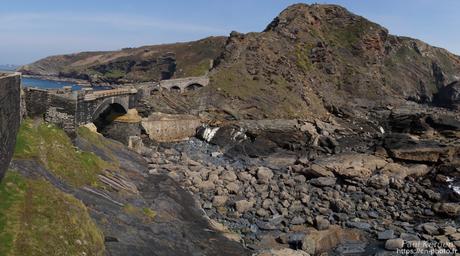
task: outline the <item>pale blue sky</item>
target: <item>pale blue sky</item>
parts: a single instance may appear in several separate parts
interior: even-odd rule
[[[334,3],[339,4],[358,14],[387,27],[391,33],[418,38],[436,46],[445,48],[460,55],[460,0],[358,0],[303,1],[279,0],[170,0],[166,1],[132,0],[80,0],[76,1],[66,0],[11,0],[0,5],[0,64],[26,64],[43,57],[51,55],[91,50],[110,50],[136,46],[194,40],[213,35],[227,35],[233,30],[242,32],[261,31],[281,11],[289,5],[298,2],[315,3]]]

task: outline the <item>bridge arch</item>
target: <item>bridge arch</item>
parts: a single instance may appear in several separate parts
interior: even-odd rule
[[[129,108],[128,103],[121,98],[117,97],[106,98],[101,104],[100,103],[94,112],[92,116],[92,121],[96,126],[99,132],[112,122],[114,118],[126,114]]]
[[[159,93],[160,89],[159,87],[155,87],[150,90],[150,95],[157,95],[155,94]]]
[[[177,85],[175,85],[171,87],[170,90],[170,91],[175,92],[181,92],[182,91],[180,87]]]
[[[126,114],[129,108],[129,100],[124,99],[124,97],[111,97],[105,99],[99,104],[98,105],[92,115],[92,119],[93,121],[99,117],[102,113],[108,109],[108,108],[121,106],[121,107]],[[120,108],[117,109],[121,110]]]
[[[190,91],[196,90],[201,88],[205,86],[199,83],[194,83],[194,82],[192,83],[188,83],[190,84],[186,85],[185,90]]]

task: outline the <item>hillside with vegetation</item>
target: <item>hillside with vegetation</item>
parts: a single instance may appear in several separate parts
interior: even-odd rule
[[[137,48],[127,48],[117,51],[95,52],[87,52],[65,55],[51,56],[17,69],[25,75],[47,77],[57,79],[77,79],[86,81],[92,83],[106,83],[104,84],[155,81],[163,79],[176,78],[205,75],[210,68],[213,59],[219,55],[225,42],[225,37],[209,37],[199,41],[149,46],[145,46]]]

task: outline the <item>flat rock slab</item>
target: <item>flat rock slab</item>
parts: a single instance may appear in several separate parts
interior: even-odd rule
[[[123,255],[169,255],[173,256],[180,255],[250,255],[250,252],[239,243],[228,239],[221,233],[213,228],[203,214],[204,213],[196,204],[192,195],[184,190],[173,180],[165,175],[157,175],[147,176],[142,172],[147,169],[147,164],[136,154],[121,146],[114,145],[109,152],[79,137],[78,144],[84,148],[89,149],[104,158],[108,158],[108,154],[115,156],[120,160],[124,178],[137,186],[138,194],[126,191],[119,193],[86,186],[78,188],[72,187],[56,177],[43,166],[34,160],[14,160],[12,167],[20,173],[29,177],[44,178],[57,188],[76,197],[86,205],[91,216],[104,234],[107,253],[112,256]],[[152,219],[146,220],[145,216],[137,216],[126,211],[128,205],[141,209],[150,208],[156,214]]]

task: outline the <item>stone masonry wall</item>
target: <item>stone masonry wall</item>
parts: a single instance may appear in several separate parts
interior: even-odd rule
[[[141,133],[140,125],[139,123],[121,122],[114,121],[108,126],[104,128],[101,132],[104,136],[118,141],[124,143],[122,144],[128,145],[129,143],[129,138],[135,136],[139,137]]]
[[[60,95],[50,94],[49,97],[49,105],[45,115],[45,121],[55,124],[62,128],[69,133],[73,133],[75,130],[75,114],[77,102],[75,99],[68,98]]]
[[[13,154],[15,145],[17,132],[20,122],[20,86],[21,82],[19,73],[12,74],[0,74],[0,180],[2,179],[8,167]]]
[[[165,142],[178,141],[186,139],[195,135],[197,129],[201,124],[200,119],[194,116],[186,115],[170,115],[158,113],[153,113],[150,117],[142,119],[142,125],[149,137],[154,140],[161,142]]]
[[[30,117],[43,117],[45,114],[47,110],[48,104],[48,91],[40,89],[30,88],[25,88],[24,91],[25,100],[27,111],[27,115]]]

